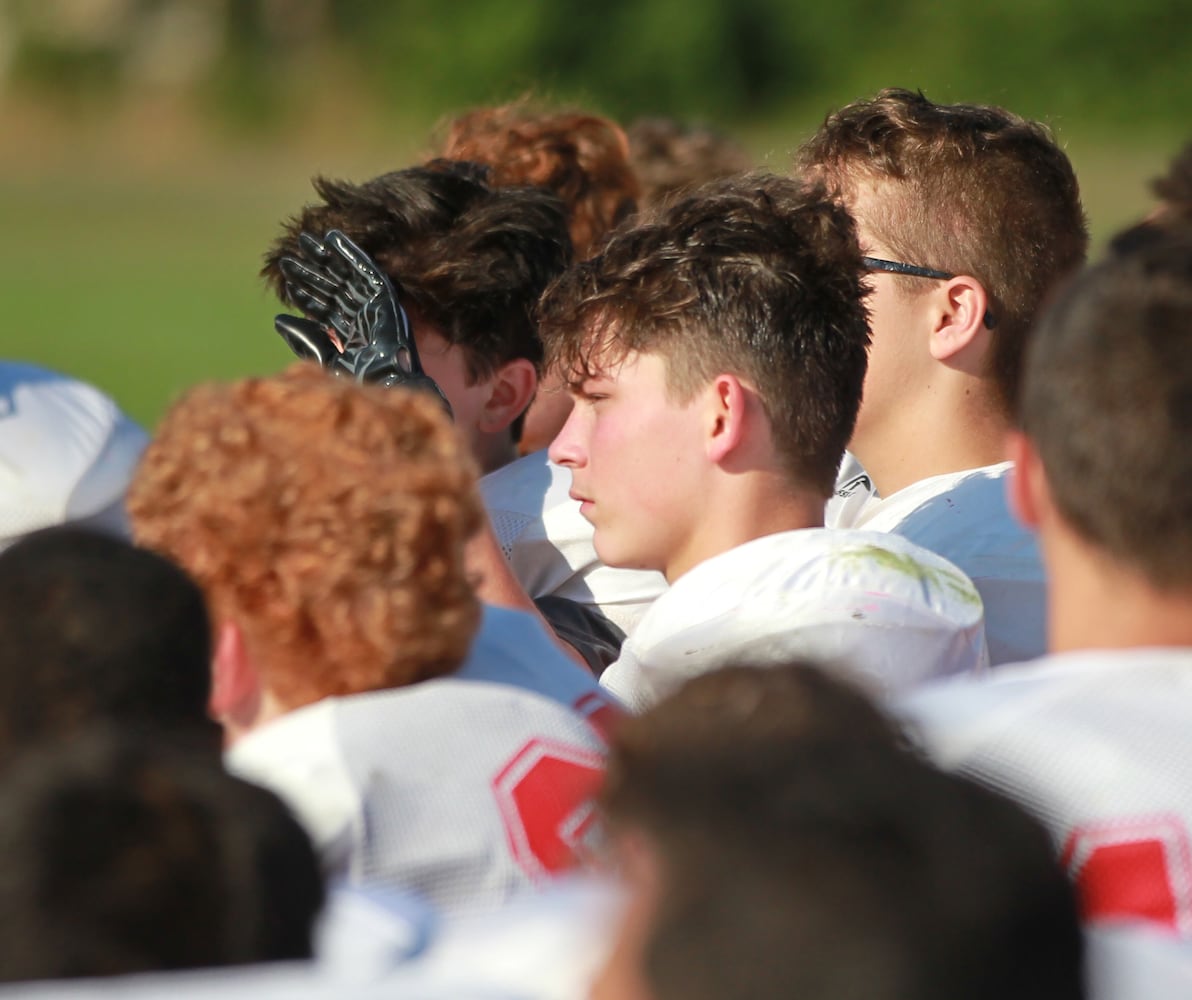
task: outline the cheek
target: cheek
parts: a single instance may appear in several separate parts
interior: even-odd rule
[[[590,447],[594,463],[602,464],[616,479],[618,489],[630,494],[643,513],[670,518],[676,503],[685,507],[696,487],[692,477],[697,466],[696,456],[700,446],[690,421],[672,411],[656,413],[638,413],[612,427],[596,427]]]
[[[910,312],[890,289],[883,295],[874,297],[871,307],[871,342],[868,353],[868,363],[864,394],[870,397],[889,388],[896,390],[915,370],[913,351],[914,334]]]

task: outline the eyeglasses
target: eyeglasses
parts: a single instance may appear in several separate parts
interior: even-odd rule
[[[956,276],[952,273],[922,266],[887,260],[879,258],[865,256],[861,258],[865,267],[871,271],[883,271],[903,275],[921,277],[930,279],[949,280]],[[986,309],[983,319],[984,324],[988,329],[993,329],[995,325],[995,320],[990,310]]]

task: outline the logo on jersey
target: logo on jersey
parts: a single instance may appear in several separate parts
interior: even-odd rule
[[[604,762],[599,754],[579,747],[536,738],[527,743],[493,780],[492,789],[507,832],[512,853],[520,867],[535,881],[545,881],[555,874],[573,867],[594,850],[597,827],[594,799],[603,778]]]
[[[1134,917],[1157,923],[1188,936],[1192,936],[1192,842],[1180,817],[1173,815],[1162,815],[1140,820],[1110,822],[1077,826],[1067,838],[1061,859],[1076,884],[1083,920],[1091,921]]]

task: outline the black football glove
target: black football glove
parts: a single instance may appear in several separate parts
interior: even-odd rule
[[[384,386],[402,385],[433,391],[450,413],[450,406],[437,384],[422,369],[407,317],[388,277],[367,254],[340,231],[332,230],[321,241],[306,232],[299,236],[302,257],[283,257],[279,266],[285,281],[285,298],[304,313],[304,317],[278,315],[274,326],[298,358],[314,360],[334,374]],[[338,346],[329,329],[340,339]]]

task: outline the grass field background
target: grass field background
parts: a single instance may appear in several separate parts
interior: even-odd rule
[[[261,149],[188,141],[171,150],[171,137],[142,132],[129,137],[72,139],[62,132],[43,149],[39,138],[8,130],[0,159],[0,298],[5,314],[0,331],[0,356],[45,364],[93,382],[112,394],[132,415],[151,427],[172,399],[195,381],[274,371],[288,362],[289,353],[271,327],[277,304],[257,277],[260,258],[284,217],[310,198],[309,176],[321,172],[359,180],[408,163],[426,135],[395,137],[390,147]],[[1162,171],[1184,137],[1158,135],[1141,141],[1059,130],[1080,177],[1097,247],[1117,228],[1138,218],[1152,203],[1146,183]],[[745,137],[762,164],[778,170],[809,126],[785,125]]]

